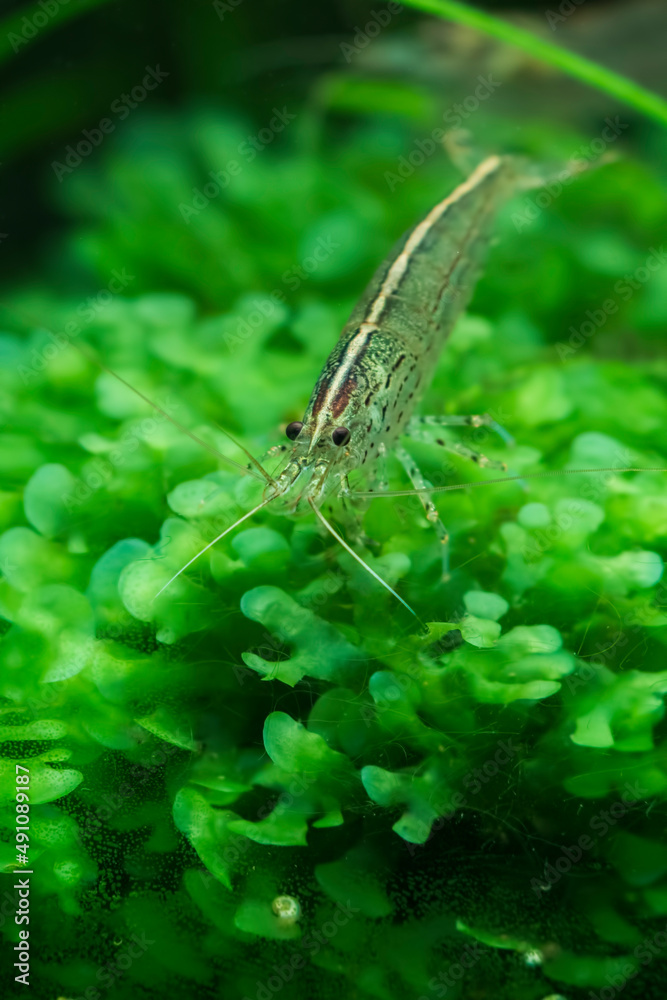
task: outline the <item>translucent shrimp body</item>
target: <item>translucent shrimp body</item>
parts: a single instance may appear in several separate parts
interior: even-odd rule
[[[311,396],[302,424],[290,425],[296,433],[295,444],[272,489],[279,505],[294,514],[320,504],[335,488],[344,493],[346,477],[352,471],[373,463],[382,451],[389,451],[403,432],[419,398],[431,381],[442,346],[472,293],[491,236],[495,213],[500,202],[512,192],[516,172],[511,159],[492,156],[482,162],[468,179],[428,213],[427,217],[405,236],[375,274],[325,364]]]

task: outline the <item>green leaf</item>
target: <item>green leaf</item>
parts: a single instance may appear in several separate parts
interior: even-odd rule
[[[49,642],[51,649],[51,658],[49,666],[41,678],[43,682],[56,682],[79,674],[92,661],[94,650],[94,627],[92,610],[85,596],[70,586],[53,584],[36,589],[25,598],[17,618],[17,623],[29,631],[39,633]]]
[[[629,753],[651,750],[654,744],[653,729],[665,715],[664,696],[667,692],[667,671],[653,673],[631,670],[619,676],[615,676],[601,689],[596,684],[591,692],[586,691],[581,694],[575,708],[576,728],[569,738],[578,745],[604,747],[613,745],[618,750]]]
[[[67,724],[59,720],[38,720],[23,726],[0,726],[0,742],[11,741],[48,740],[57,740],[67,735],[69,728]]]
[[[641,550],[627,551],[613,557],[587,556],[587,563],[603,577],[606,593],[624,595],[634,590],[651,587],[661,579],[664,568],[663,560],[657,552]]]
[[[470,644],[479,648],[491,648],[496,644],[501,632],[501,627],[499,623],[493,620],[478,618],[471,614],[467,614],[459,625],[464,640]]]
[[[288,594],[276,587],[262,586],[245,593],[241,600],[241,608],[246,617],[261,622],[279,642],[295,647],[295,651],[288,659],[269,661],[253,653],[243,653],[243,662],[266,679],[277,679],[293,687],[306,675],[343,683],[359,674],[363,669],[363,657],[358,648],[350,643],[331,625],[294,601]]]
[[[267,753],[276,764],[286,771],[312,775],[335,775],[336,773],[351,774],[352,766],[346,755],[330,749],[323,738],[315,733],[311,733],[301,724],[282,712],[273,712],[266,719],[264,725],[264,743]]]
[[[463,597],[464,603],[469,614],[474,617],[480,619],[488,619],[496,621],[504,615],[509,608],[508,602],[498,594],[476,590],[472,590],[465,593]]]
[[[83,781],[83,775],[80,771],[72,769],[54,769],[37,759],[24,759],[19,762],[29,768],[29,788],[30,802],[33,806],[51,802],[67,795]],[[0,760],[0,805],[7,805],[15,801],[16,789],[16,777],[15,760]]]
[[[284,568],[291,559],[291,550],[286,540],[280,533],[264,527],[247,529],[235,536],[231,543],[232,547],[246,566],[258,572],[271,573],[277,572]]]
[[[72,522],[71,503],[70,498],[76,486],[76,480],[65,466],[58,464],[48,464],[41,467],[35,472],[26,485],[24,493],[24,508],[27,519],[35,529],[48,538],[52,538],[62,532]]]
[[[186,835],[205,866],[214,877],[229,889],[232,889],[232,875],[243,853],[243,843],[238,833],[233,833],[229,828],[230,822],[238,818],[236,814],[228,810],[214,810],[200,792],[186,786],[178,791],[174,800],[173,811],[174,822],[179,830]]]
[[[157,637],[160,642],[172,644],[184,636],[205,626],[208,619],[207,610],[213,602],[213,594],[192,582],[184,572],[172,580],[176,573],[202,550],[206,543],[199,534],[183,521],[169,517],[161,527],[161,541],[148,556],[127,564],[120,574],[118,588],[123,603],[130,614],[144,622],[155,622],[158,626]],[[208,564],[207,553],[197,563],[199,573]]]
[[[405,0],[406,4],[427,13],[468,25],[527,52],[530,56],[560,69],[565,73],[621,100],[662,124],[667,126],[667,103],[658,95],[640,86],[629,79],[523,28],[456,0]]]
[[[295,940],[301,937],[301,930],[298,923],[288,924],[271,911],[271,900],[246,898],[237,909],[234,920],[235,927],[246,933],[265,938],[280,941]]]
[[[628,884],[632,886],[644,886],[649,885],[664,877],[667,872],[667,846],[662,842],[635,835],[621,829],[615,837],[610,859]]]
[[[418,650],[428,650],[429,647],[434,645],[449,632],[460,629],[459,624],[455,623],[431,622],[426,624],[427,633],[420,633],[408,636],[407,640],[410,646]]]
[[[185,717],[177,717],[164,707],[160,706],[151,715],[136,719],[137,723],[160,739],[186,750],[193,751],[197,748],[197,743],[193,740],[190,721]]]
[[[277,807],[264,819],[258,822],[254,822],[243,819],[232,820],[229,824],[229,830],[235,833],[240,834],[260,844],[282,846],[305,846],[307,842],[307,822],[304,816],[299,813]]]
[[[374,765],[366,765],[361,772],[361,780],[370,798],[380,805],[388,808],[400,806],[407,806],[401,817],[393,825],[392,829],[403,839],[410,843],[423,844],[428,839],[433,822],[438,816],[438,812],[431,804],[433,789],[424,778],[416,778],[410,774],[393,773]]]
[[[0,564],[4,575],[14,588],[24,593],[55,580],[61,581],[69,577],[71,561],[68,555],[58,546],[25,527],[12,527],[0,537]]]

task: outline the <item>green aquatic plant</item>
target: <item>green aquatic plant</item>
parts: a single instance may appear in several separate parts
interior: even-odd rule
[[[362,509],[364,558],[419,611],[424,630],[312,521],[263,512],[207,552],[156,597],[173,573],[258,500],[262,485],[217,459],[218,451],[245,466],[246,458],[217,425],[258,456],[281,440],[281,426],[301,417],[314,379],[369,269],[403,227],[443,192],[445,166],[435,161],[388,203],[383,177],[416,124],[410,119],[378,125],[360,118],[355,132],[330,139],[336,155],[317,155],[302,141],[286,156],[269,150],[185,224],[178,207],[237,148],[250,126],[234,115],[201,112],[146,118],[98,164],[79,172],[56,195],[76,220],[64,241],[65,258],[97,274],[97,291],[55,295],[41,277],[13,292],[3,311],[0,580],[2,867],[8,879],[20,870],[14,843],[17,762],[30,772],[33,976],[43,996],[180,996],[418,998],[443,996],[581,1000],[621,985],[625,997],[662,995],[667,911],[667,852],[664,847],[665,548],[667,540],[665,481],[661,473],[573,475],[496,484],[444,494],[439,504],[452,537],[452,578],[442,584],[438,546],[416,497],[376,500]],[[524,231],[512,217],[526,205],[507,207],[484,279],[438,364],[423,412],[491,412],[519,442],[511,451],[480,427],[464,439],[521,472],[664,465],[665,371],[654,350],[667,318],[661,265],[627,295],[623,289],[659,243],[665,214],[660,178],[630,158],[573,184]],[[438,447],[418,443],[414,449],[431,480],[469,479],[464,461],[444,465]],[[73,345],[79,338],[122,378],[160,405],[158,412]],[[531,142],[567,155],[574,136],[551,129]],[[616,306],[590,333],[588,313],[612,296]],[[304,112],[294,130],[308,138],[317,120]],[[3,909],[3,932],[16,943],[10,909]],[[392,485],[406,485],[392,464]]]
[[[561,46],[549,41],[535,33],[457,0],[405,0],[406,5],[427,13],[465,25],[487,34],[524,51],[547,65],[554,66],[565,73],[622,101],[664,125],[667,124],[667,103],[659,95],[644,88],[628,78]],[[560,11],[548,11],[556,23],[566,18]],[[577,8],[565,7],[566,15]]]
[[[71,349],[62,351],[28,384],[17,373],[35,348],[6,336],[6,383],[32,426],[44,421],[28,452],[13,437],[4,450],[5,468],[17,487],[4,498],[2,613],[9,625],[3,641],[3,739],[9,753],[4,794],[12,800],[14,759],[32,768],[35,864],[46,873],[37,890],[48,915],[54,905],[91,919],[106,894],[110,927],[123,942],[143,928],[155,942],[133,966],[132,982],[166,983],[162,947],[176,947],[172,926],[159,911],[167,864],[174,874],[168,897],[193,928],[174,952],[183,981],[219,975],[253,997],[266,977],[266,941],[273,941],[270,968],[296,955],[304,962],[285,995],[326,995],[318,970],[331,985],[348,974],[365,996],[393,996],[392,976],[417,993],[464,952],[466,936],[481,949],[469,982],[507,975],[528,990],[604,985],[619,945],[631,950],[660,911],[659,811],[643,814],[667,786],[654,734],[662,719],[664,624],[659,587],[663,563],[655,548],[664,533],[664,487],[659,473],[535,480],[528,495],[516,482],[450,495],[446,507],[454,538],[452,583],[437,583],[437,550],[416,504],[379,501],[367,512],[368,559],[434,623],[423,636],[343,552],[323,541],[309,520],[294,523],[266,512],[205,556],[153,601],[167,576],[247,504],[255,485],[230,471],[210,471],[215,459]],[[591,380],[602,395],[616,393],[614,364],[582,358],[565,379],[543,363],[537,336],[524,345],[520,378],[478,318],[462,323],[435,379],[434,394],[453,383],[468,339],[496,370],[492,407],[510,409],[520,445],[511,459],[516,468],[538,468],[543,448],[571,467],[593,456],[601,464],[629,448],[627,438],[586,430]],[[114,302],[89,328],[89,337],[112,354],[123,343],[122,373],[155,391],[166,384],[189,420],[193,396],[236,376],[216,364],[211,325],[170,295]],[[544,878],[602,809],[622,795],[629,780],[637,789],[622,863],[616,838],[600,837],[572,882],[545,908]],[[632,460],[652,462],[659,451],[659,398],[649,386],[651,374],[634,367],[622,375],[637,404]],[[640,880],[635,921],[626,913],[623,934],[589,909],[583,934],[584,890],[603,879],[610,909],[624,907],[624,879]],[[75,996],[95,981],[97,966],[66,953],[55,977]],[[532,394],[566,414],[559,444],[529,401]],[[514,859],[502,906],[489,890],[503,857]],[[286,923],[270,906],[281,893],[297,900],[302,916]],[[656,861],[639,877],[632,847]],[[574,919],[583,935],[564,947],[564,927]],[[598,428],[619,433],[612,406]],[[74,391],[81,405],[66,413],[61,403]],[[417,948],[413,921],[431,929]],[[503,849],[487,858],[482,843],[490,838]],[[458,881],[442,880],[454,857]],[[209,925],[204,953],[199,942],[202,920]],[[196,370],[205,344],[209,371]],[[572,803],[563,827],[563,801]]]

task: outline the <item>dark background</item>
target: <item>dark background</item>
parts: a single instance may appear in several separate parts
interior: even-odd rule
[[[15,53],[8,46],[6,30],[0,29],[4,60],[0,65],[0,168],[2,172],[0,230],[11,235],[2,248],[2,282],[11,282],[31,269],[49,237],[64,224],[63,214],[54,202],[51,161],[106,113],[112,101],[142,78],[146,66],[160,64],[170,76],[150,100],[151,113],[165,107],[178,111],[201,105],[244,110],[261,124],[274,105],[302,103],[320,73],[345,67],[339,43],[352,40],[356,27],[386,4],[339,0],[323,3],[244,0],[221,20],[210,0],[70,0],[63,23],[52,22]],[[660,91],[664,72],[663,4],[655,0],[611,4],[603,0],[588,0],[552,32],[545,15],[560,8],[554,3],[488,3],[476,5],[519,20],[546,36],[578,49]],[[582,120],[599,99],[592,91],[559,77],[556,92],[548,92],[548,114]],[[425,24],[434,24],[446,50],[453,26],[424,19],[421,13],[405,8],[388,29],[403,38],[423,34]],[[0,17],[35,13],[32,7],[6,0],[0,5]],[[521,100],[539,99],[539,80],[529,76]],[[405,67],[393,66],[388,71],[400,76]],[[472,76],[476,68],[472,61],[467,67]]]

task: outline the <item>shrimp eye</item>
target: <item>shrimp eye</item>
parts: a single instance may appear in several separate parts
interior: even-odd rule
[[[349,442],[351,435],[349,430],[344,427],[336,427],[332,433],[332,440],[335,445],[342,446]]]
[[[287,425],[286,429],[286,433],[287,437],[291,440],[295,440],[298,436],[303,426],[303,422],[295,421]]]

